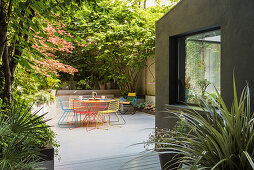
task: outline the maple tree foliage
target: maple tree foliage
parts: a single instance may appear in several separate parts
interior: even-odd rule
[[[48,25],[43,22],[59,23],[59,19],[62,23],[66,23],[75,16],[71,15],[67,15],[71,12],[75,13],[80,11],[80,7],[84,5],[90,6],[95,6],[96,3],[86,4],[88,2],[79,0],[71,1],[62,1],[48,0],[44,1],[38,0],[1,0],[0,7],[0,60],[1,58],[0,66],[2,73],[0,76],[0,98],[9,106],[12,99],[12,94],[16,71],[20,66],[26,68],[28,72],[34,72],[34,67],[40,68],[44,71],[49,75],[55,77],[52,73],[59,73],[61,70],[73,74],[79,70],[67,65],[63,65],[58,62],[53,62],[59,58],[48,57],[40,52],[39,47],[43,46],[45,54],[47,47],[51,47],[52,43],[49,41],[56,41],[58,38],[50,36],[47,38],[43,29]],[[67,44],[72,41],[76,44],[75,39],[79,42],[80,38],[76,37],[72,38],[66,36],[65,38]],[[37,35],[46,39],[43,40],[46,45],[42,45],[39,40],[35,40]],[[52,46],[63,51],[64,46]],[[65,54],[69,54],[70,47]],[[41,61],[36,63],[35,60],[39,60]],[[61,31],[56,33],[61,35]],[[36,49],[37,42],[39,46]],[[58,16],[64,17],[60,19]],[[38,75],[34,74],[34,78]],[[65,28],[61,30],[67,30]]]
[[[38,60],[34,60],[35,65],[34,67],[35,71],[39,72],[39,73],[44,75],[49,76],[49,73],[53,73],[53,74],[58,76],[58,72],[64,72],[72,75],[79,70],[71,66],[60,62],[56,59],[58,57],[53,54],[57,51],[59,51],[67,53],[71,53],[74,48],[73,43],[64,39],[65,37],[72,38],[74,37],[69,33],[62,29],[60,27],[56,28],[50,24],[49,24],[47,28],[44,29],[45,33],[48,35],[48,39],[39,36],[37,35],[34,36],[35,41],[33,42],[36,42],[32,47],[40,52],[46,56],[45,58],[42,58]],[[83,46],[85,47],[86,46],[80,43],[79,42],[79,46]],[[62,24],[60,25],[63,27],[66,25]]]

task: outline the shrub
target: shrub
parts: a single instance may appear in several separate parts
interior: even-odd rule
[[[84,80],[80,80],[77,84],[77,89],[80,90],[92,90],[92,87],[90,86],[91,82],[89,79],[90,78],[85,78]]]
[[[188,169],[227,169],[231,170],[246,169],[244,170],[254,169],[253,159],[254,151],[254,123],[253,115],[250,110],[250,94],[248,86],[243,90],[239,100],[236,92],[235,79],[234,82],[234,98],[231,109],[230,111],[217,90],[217,98],[210,97],[205,99],[201,97],[203,113],[202,113],[195,110],[187,109],[183,111],[169,111],[172,113],[184,122],[190,131],[179,137],[180,136],[172,135],[176,132],[168,131],[164,134],[168,137],[163,139],[164,145],[169,152],[178,154],[183,156],[180,161]]]
[[[46,91],[42,90],[40,91],[35,94],[35,98],[36,102],[43,104],[43,103],[47,103],[51,102],[55,100],[55,97],[50,93]]]
[[[140,109],[142,109],[146,108],[146,105],[147,107],[150,103],[148,100],[147,102],[136,104],[136,107]]]
[[[55,135],[53,131],[49,127],[46,123],[49,120],[45,120],[45,114],[38,116],[37,113],[38,112],[32,113],[31,112],[32,105],[25,101],[14,101],[11,103],[11,107],[0,107],[0,169],[29,169],[34,168],[40,166],[39,161],[39,149],[45,146],[50,144],[58,148],[58,145],[55,139]]]

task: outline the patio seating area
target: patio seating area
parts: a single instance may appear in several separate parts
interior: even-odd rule
[[[158,155],[153,155],[139,159],[140,153],[141,152],[145,151],[143,144],[138,144],[147,140],[150,133],[153,131],[155,119],[154,115],[136,112],[136,114],[132,115],[130,114],[122,115],[126,122],[126,124],[120,128],[113,126],[107,130],[98,128],[94,130],[89,130],[95,127],[93,126],[89,127],[83,126],[73,129],[65,128],[61,128],[58,126],[58,122],[63,113],[58,99],[56,102],[51,104],[47,117],[53,119],[49,122],[52,127],[52,129],[57,135],[56,137],[60,144],[59,151],[59,160],[55,157],[55,169],[100,169],[106,167],[102,169],[142,169],[147,166],[147,169],[160,169]],[[64,108],[69,108],[69,98],[66,96],[58,96],[62,101]]]
[[[62,1],[48,0],[44,1],[28,0],[1,0],[0,5],[0,132],[0,170],[25,170],[29,169],[64,170],[142,170],[195,169],[254,170],[254,109],[253,105],[254,79],[251,73],[254,73],[253,61],[254,47],[253,39],[254,35],[254,0],[165,0],[161,1],[87,0],[83,1],[67,0]]]
[[[106,98],[106,96],[97,97],[93,96],[93,98],[83,98],[83,96],[79,96],[79,99],[76,95],[76,97],[69,97],[69,102],[70,103],[66,102],[67,106],[68,104],[67,108],[63,106],[63,102],[62,99],[58,98],[61,108],[63,112],[61,116],[58,121],[58,126],[61,128],[67,128],[71,129],[83,126],[86,126],[86,131],[98,129],[102,129],[107,130],[112,126],[118,127],[122,127],[126,123],[124,119],[121,115],[119,116],[118,112],[120,112],[120,104],[119,99],[115,98]],[[93,128],[89,127],[93,126]],[[97,92],[92,92],[95,93]]]

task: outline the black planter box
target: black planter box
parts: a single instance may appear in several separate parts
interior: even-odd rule
[[[54,148],[51,146],[48,146],[41,148],[39,151],[41,159],[41,162],[44,168],[46,168],[46,170],[54,170]],[[2,155],[0,155],[0,160],[2,157]]]
[[[163,170],[167,170],[176,169],[174,170],[181,168],[182,166],[179,160],[181,159],[181,155],[174,153],[159,153],[159,156],[161,168]]]
[[[41,161],[44,168],[46,168],[46,170],[54,170],[54,148],[51,146],[47,146],[43,148],[39,151],[41,155]]]

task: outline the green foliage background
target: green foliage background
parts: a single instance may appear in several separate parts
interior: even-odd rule
[[[155,21],[159,19],[163,14],[169,10],[170,6],[155,6],[144,9],[137,4],[129,2],[117,1],[112,2],[108,0],[105,0],[98,3],[99,9],[94,10],[84,5],[83,9],[77,12],[67,14],[73,16],[72,20],[69,20],[68,28],[80,36],[86,43],[86,47],[76,47],[71,55],[58,52],[59,60],[64,63],[71,65],[79,69],[79,73],[76,74],[74,80],[79,81],[86,78],[89,78],[92,87],[96,87],[96,82],[100,82],[105,83],[113,80],[123,92],[128,92],[135,91],[138,77],[141,70],[146,67],[146,59],[149,57],[154,57],[155,49]],[[62,80],[68,80],[70,77],[63,75]]]

